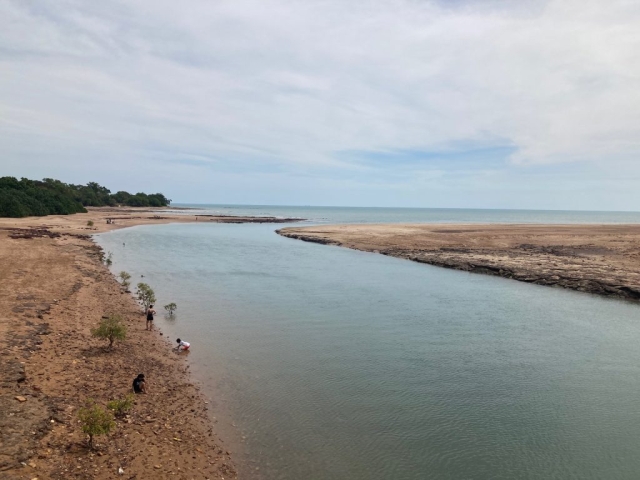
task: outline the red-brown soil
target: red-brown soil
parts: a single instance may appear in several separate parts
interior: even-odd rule
[[[236,475],[229,453],[216,436],[204,398],[190,379],[186,357],[173,353],[167,340],[158,331],[146,332],[144,317],[130,294],[125,293],[100,260],[100,249],[85,235],[87,218],[93,218],[97,224],[101,217],[93,213],[83,217],[24,219],[2,219],[0,234],[0,354],[0,478],[9,480],[20,479],[234,479]],[[116,428],[111,435],[96,437],[97,450],[88,450],[78,419],[78,411],[90,397],[103,406],[111,399],[122,397],[130,392],[133,378],[140,372],[146,373],[150,393],[138,395],[129,416],[118,420]],[[128,326],[127,339],[109,350],[107,343],[91,337],[90,332],[103,315],[120,314]],[[12,230],[16,222],[26,230]],[[39,227],[35,230],[27,228],[43,224],[52,228]],[[113,227],[101,222],[100,228]]]

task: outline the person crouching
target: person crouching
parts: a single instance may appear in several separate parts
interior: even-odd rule
[[[177,351],[188,351],[190,347],[190,343],[185,341],[183,341],[179,338],[176,340],[178,344],[176,348]]]
[[[139,393],[147,393],[147,388],[144,374],[140,373],[133,381],[133,389],[134,393],[138,394]]]

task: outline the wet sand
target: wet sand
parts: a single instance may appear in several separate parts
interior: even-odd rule
[[[334,245],[392,256],[443,267],[498,276],[536,284],[560,287],[586,292],[638,301],[640,297],[640,225],[527,225],[505,224],[480,225],[422,224],[398,224],[370,225],[365,224],[282,228],[278,233],[283,236],[323,244]]]
[[[157,330],[145,331],[145,318],[132,296],[124,291],[100,259],[101,252],[88,235],[134,225],[197,221],[194,215],[167,215],[153,209],[126,209],[96,208],[85,214],[0,220],[0,280],[4,289],[0,301],[0,477],[4,479],[40,478],[127,479],[232,479],[237,477],[230,453],[218,438],[204,397],[190,378],[187,356],[172,353],[173,344]],[[85,437],[78,422],[78,411],[90,397],[103,406],[110,400],[122,397],[130,392],[132,380],[140,371],[146,374],[151,392],[136,396],[136,402],[128,417],[117,420],[117,426],[111,435],[96,437],[97,451],[90,451],[85,445]],[[121,314],[128,327],[127,339],[110,351],[104,342],[91,337],[90,330],[107,314]],[[264,221],[260,219],[231,217],[207,217],[207,221]]]

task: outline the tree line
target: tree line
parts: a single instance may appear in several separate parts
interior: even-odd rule
[[[148,194],[140,192],[133,195],[123,190],[112,194],[109,189],[94,182],[90,182],[85,185],[67,184],[55,179],[46,178],[41,181],[24,178],[19,180],[14,177],[0,177],[0,217],[13,217],[40,216],[56,214],[70,214],[86,212],[85,206],[116,206],[120,205],[138,207],[162,207],[167,206],[172,202],[161,193]]]

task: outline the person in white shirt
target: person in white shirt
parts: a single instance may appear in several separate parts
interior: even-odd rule
[[[190,347],[190,343],[185,341],[183,341],[179,338],[175,341],[177,341],[178,345],[176,348],[176,350],[181,351],[188,351]]]

